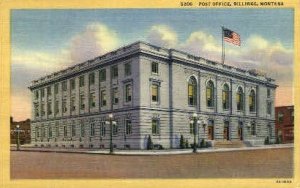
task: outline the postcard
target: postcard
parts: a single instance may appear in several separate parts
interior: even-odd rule
[[[1,129],[0,186],[8,187],[151,187],[299,187],[299,133],[297,112],[299,85],[298,76],[299,46],[299,4],[295,1],[175,1],[171,2],[161,1],[142,2],[136,1],[41,1],[10,1],[1,2]]]

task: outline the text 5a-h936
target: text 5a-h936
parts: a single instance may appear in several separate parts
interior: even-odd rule
[[[189,6],[193,6],[193,3],[191,2],[180,2],[180,6],[185,6],[183,7]]]

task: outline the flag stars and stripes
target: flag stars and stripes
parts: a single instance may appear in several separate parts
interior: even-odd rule
[[[237,33],[228,29],[223,28],[224,41],[225,41],[229,43],[233,43],[232,44],[240,46],[241,44],[240,35]]]

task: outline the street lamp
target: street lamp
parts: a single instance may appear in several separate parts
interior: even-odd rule
[[[196,153],[197,149],[196,138],[196,134],[197,130],[196,126],[200,124],[200,120],[198,119],[198,115],[195,113],[193,113],[191,122],[190,122],[193,126],[194,141],[193,148],[193,152]]]
[[[21,150],[20,149],[20,126],[18,125],[16,126],[17,138],[17,151]]]
[[[113,121],[113,114],[111,114],[113,113],[109,114],[109,118],[110,130],[110,154],[113,154],[113,144],[112,140],[113,132],[113,125],[116,125],[116,123],[117,122]]]

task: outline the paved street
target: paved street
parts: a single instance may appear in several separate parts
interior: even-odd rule
[[[273,149],[267,149],[205,153],[170,155],[116,155],[94,154],[72,153],[39,152],[31,151],[11,151],[11,179],[42,178],[54,179],[75,178],[288,178],[292,177],[293,171],[293,148],[275,148]]]

